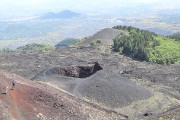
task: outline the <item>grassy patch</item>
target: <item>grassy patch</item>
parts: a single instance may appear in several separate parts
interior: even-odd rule
[[[101,40],[97,39],[99,40],[94,40],[89,44],[93,46],[94,46],[94,45],[102,43],[101,42]]]
[[[155,38],[158,42],[159,40],[160,45],[155,47],[156,48],[147,48],[146,50],[148,54],[148,61],[153,62],[154,62],[162,64],[180,64],[180,41],[176,41],[173,39],[168,38],[163,36],[156,36]]]

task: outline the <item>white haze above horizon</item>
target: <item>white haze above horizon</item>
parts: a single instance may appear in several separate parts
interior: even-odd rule
[[[58,12],[66,9],[84,13],[97,13],[97,11],[100,12],[107,12],[112,10],[115,8],[127,7],[132,5],[136,6],[137,5],[151,5],[152,9],[164,9],[171,10],[180,8],[180,0],[127,0],[129,1],[125,0],[1,0],[0,5],[0,16],[26,16],[36,15],[48,12]]]

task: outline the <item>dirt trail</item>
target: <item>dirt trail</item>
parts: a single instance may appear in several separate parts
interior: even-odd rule
[[[20,112],[21,111],[18,106],[19,106],[18,98],[17,93],[18,89],[13,90],[11,84],[12,80],[9,79],[3,76],[0,76],[1,85],[0,83],[1,93],[2,93],[2,88],[4,87],[8,87],[8,92],[7,94],[3,94],[0,95],[0,99],[3,100],[6,105],[7,105],[9,114],[10,114],[10,117],[11,115],[13,119],[18,120],[22,120],[24,119],[20,116],[22,116]]]
[[[11,112],[14,119],[15,118],[16,120],[20,120],[24,119],[22,118],[20,113],[18,112],[20,111],[17,104],[17,97],[16,99],[17,95],[16,97],[16,91],[14,90],[12,91],[10,91],[8,97],[7,96],[6,101],[9,103],[10,107],[9,105],[10,110],[10,114]]]

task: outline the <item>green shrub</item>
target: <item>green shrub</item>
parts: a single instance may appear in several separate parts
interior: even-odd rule
[[[92,41],[90,44],[93,46],[97,44],[97,41]]]
[[[93,40],[90,44],[93,46],[101,43],[101,40],[97,39],[99,40]]]

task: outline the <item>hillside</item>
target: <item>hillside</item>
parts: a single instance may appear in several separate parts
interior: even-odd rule
[[[165,37],[159,36],[154,38],[158,41],[159,41],[160,45],[155,47],[154,49],[152,48],[147,48],[149,57],[147,61],[154,62],[162,64],[180,64],[180,41],[176,41],[176,40]]]
[[[106,28],[100,31],[88,38],[84,41],[83,40],[82,44],[90,45],[93,41],[98,41],[96,40],[102,41],[100,42],[104,45],[113,45],[113,39],[117,36],[121,34],[127,34],[127,32],[120,30],[113,29],[109,28]]]
[[[72,45],[78,42],[78,39],[70,38],[66,38],[68,39],[65,39],[56,44],[55,47],[59,47]]]
[[[162,64],[179,64],[180,62],[180,42],[172,37],[167,37],[155,34],[155,33],[145,30],[141,30],[141,29],[129,26],[115,26],[114,28],[116,29],[128,31],[130,35],[126,35],[118,36],[114,39],[114,42],[113,47],[115,51],[121,53],[119,54],[124,54],[135,59]]]
[[[0,119],[3,120],[42,120],[58,119],[65,120],[69,119],[70,120],[84,120],[88,119],[92,120],[96,119],[113,120],[122,119],[120,120],[126,119],[124,116],[111,111],[106,110],[96,106],[88,103],[69,94],[59,89],[53,88],[47,85],[33,81],[28,80],[18,76],[1,71],[0,72],[0,92],[2,93],[2,91],[1,91],[4,86],[8,86],[10,88],[7,94],[2,94],[0,94]],[[15,79],[17,84],[15,89],[11,91],[11,83],[13,79]]]
[[[171,119],[179,119],[177,112],[179,111],[180,97],[179,90],[180,92],[180,65],[176,64],[163,65],[147,62],[141,62],[113,51],[112,47],[108,46],[111,44],[106,44],[107,41],[113,43],[114,34],[119,35],[118,37],[132,35],[127,31],[123,30],[105,29],[92,36],[96,36],[101,32],[101,36],[97,39],[101,39],[101,43],[97,45],[90,45],[94,39],[87,39],[73,46],[68,46],[57,48],[47,52],[42,51],[30,52],[14,52],[0,53],[0,69],[19,75],[26,78],[28,82],[27,86],[32,83],[36,91],[36,83],[38,88],[45,87],[43,94],[55,96],[54,92],[50,93],[47,91],[56,91],[58,96],[62,96],[57,98],[60,102],[63,98],[63,105],[68,106],[66,103],[70,105],[68,108],[74,107],[70,113],[74,113],[73,110],[79,111],[76,115],[76,117],[68,113],[67,118],[71,119],[73,116],[74,120],[77,116],[81,116],[84,118],[77,118],[81,120],[88,119],[94,120],[94,118],[89,118],[90,114],[88,109],[85,109],[86,113],[85,115],[83,111],[86,107],[81,107],[82,109],[79,109],[79,105],[85,103],[78,100],[82,101],[95,107],[98,116],[102,111],[108,111],[109,114],[101,114],[103,116],[109,120],[114,118],[108,116],[112,113],[116,116],[122,114],[133,120],[136,119],[160,119],[161,117],[166,118],[166,114]],[[42,101],[43,100],[38,97],[41,102],[42,107],[37,105],[42,110],[41,112],[48,116],[52,116],[43,111],[43,109],[50,107],[50,113],[53,112],[52,106],[45,107],[50,104]],[[148,39],[150,43],[155,42],[155,44],[157,40],[161,42],[162,38],[155,34],[155,37]],[[62,112],[61,116],[66,116],[68,110],[55,112]],[[168,38],[168,43],[174,45],[175,40],[170,42]],[[4,82],[7,78],[2,78],[2,86]],[[70,93],[73,99],[67,99],[69,95]],[[34,107],[37,100],[35,99],[32,104]],[[77,104],[71,101],[78,99]],[[148,33],[147,36],[154,35],[153,33]],[[25,89],[24,94],[28,94]],[[93,109],[90,113],[94,114]],[[21,94],[23,89],[19,90]],[[99,120],[99,116],[95,118]],[[111,36],[111,39],[106,37]],[[60,90],[66,91],[64,93]],[[159,45],[154,47],[160,47]],[[163,47],[167,49],[167,46]],[[40,94],[40,96],[44,96]]]
[[[67,19],[75,17],[78,17],[82,15],[79,13],[74,12],[69,10],[65,10],[58,13],[55,13],[51,12],[47,13],[40,18],[45,19],[59,19],[57,18],[63,19]]]

